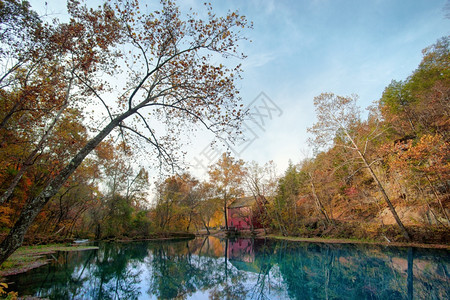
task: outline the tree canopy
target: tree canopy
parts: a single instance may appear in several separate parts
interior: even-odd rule
[[[10,198],[23,176],[41,162],[42,153],[62,153],[55,156],[50,155],[48,163],[54,166],[35,192],[26,197],[23,208],[14,225],[0,247],[1,262],[21,244],[25,233],[43,207],[60,189],[94,149],[112,133],[118,135],[124,146],[135,136],[150,145],[159,162],[175,168],[180,158],[177,145],[179,131],[197,122],[215,133],[233,134],[238,132],[242,114],[235,84],[241,71],[240,65],[231,66],[216,62],[215,56],[244,58],[237,50],[241,30],[250,26],[245,18],[234,11],[225,16],[217,16],[210,5],[206,4],[207,15],[203,19],[195,11],[184,15],[173,1],[161,1],[158,9],[148,14],[138,1],[106,1],[98,8],[89,8],[86,3],[73,0],[67,2],[69,20],[49,23],[35,14],[26,2],[7,0],[1,8],[0,15],[6,24],[1,43],[9,46],[2,53],[3,74],[1,74],[3,111],[0,123],[7,150],[18,151],[18,155],[11,155],[12,161],[6,157],[3,171],[17,174],[3,183],[6,189],[2,202]],[[67,128],[61,132],[84,138],[79,140],[69,137],[69,144],[53,143],[54,140],[64,141],[57,136],[59,126],[67,126],[69,116],[80,128]],[[92,122],[84,110],[94,103],[102,108],[107,116],[99,122]],[[13,147],[19,144],[27,144],[29,149]],[[88,129],[90,133],[83,136],[78,133]],[[119,83],[115,78],[123,78]]]

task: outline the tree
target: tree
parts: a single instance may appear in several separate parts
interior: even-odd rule
[[[171,176],[167,178],[162,182],[157,185],[157,195],[155,211],[156,217],[158,221],[158,225],[161,230],[166,230],[170,228],[178,230],[186,229],[188,231],[195,215],[195,211],[200,202],[200,195],[197,191],[198,180],[193,177],[188,173],[184,173],[184,174]]]
[[[166,230],[166,226],[168,226],[170,221],[175,214],[176,207],[184,195],[181,190],[182,186],[181,180],[177,176],[173,176],[168,178],[161,182],[156,183],[157,192],[156,195],[156,206],[154,209],[157,226],[160,230]]]
[[[214,197],[214,189],[213,185],[207,182],[200,182],[195,191],[195,194],[198,200],[198,205],[195,209],[195,212],[200,222],[206,230],[208,235],[211,234],[209,230],[211,221],[216,213],[219,213],[220,209],[220,199]]]
[[[330,209],[325,208],[324,202],[319,195],[317,184],[320,179],[326,179],[337,180],[331,174],[322,174],[326,172],[320,170],[316,165],[315,167],[314,161],[309,159],[305,159],[301,164],[301,174],[305,175],[307,176],[300,176],[303,178],[302,182],[303,190],[304,190],[310,193],[316,205],[317,209],[323,216],[328,224],[332,224],[333,222],[330,216],[328,211],[331,211],[331,205],[327,205]],[[322,189],[326,187],[327,189],[331,188],[325,184],[328,182],[320,182],[320,188]],[[330,190],[328,190],[328,195],[332,194]],[[324,162],[316,158],[317,161]],[[328,198],[332,198],[329,195]],[[325,177],[324,175],[329,175]]]
[[[95,161],[91,160],[86,160],[76,171],[58,192],[41,211],[30,230],[33,236],[40,235],[51,235],[69,237],[72,232],[79,230],[79,224],[83,217],[84,213],[94,207],[99,197],[98,186],[97,188],[98,180],[96,176],[98,169]]]
[[[389,168],[390,177],[396,175],[402,179],[403,191],[408,194],[407,197],[410,201],[415,198],[420,203],[425,202],[429,210],[434,216],[437,222],[444,224],[449,225],[450,221],[442,200],[446,198],[446,193],[449,189],[448,182],[450,175],[450,164],[447,157],[450,149],[450,143],[446,141],[441,135],[424,135],[414,144],[411,139],[406,142],[400,142],[383,146],[382,151],[386,152],[386,164]],[[431,197],[435,198],[438,209],[441,213],[444,221],[441,221],[438,213],[433,211],[430,201]],[[407,190],[414,190],[408,193]]]
[[[208,171],[211,183],[215,185],[217,194],[220,195],[222,202],[222,206],[224,217],[225,227],[228,231],[228,223],[227,208],[231,201],[243,195],[243,191],[241,184],[244,178],[245,173],[243,161],[234,159],[229,153],[223,153],[222,156],[216,164],[211,166]]]
[[[390,127],[390,130],[397,134],[399,139],[408,136],[411,138],[425,134],[440,134],[444,135],[448,132],[449,128],[448,120],[450,115],[450,106],[448,100],[450,96],[450,72],[448,66],[450,63],[450,37],[443,37],[431,46],[423,49],[423,58],[418,68],[404,81],[392,81],[390,85],[385,90],[379,102],[379,107],[383,117]]]
[[[246,170],[245,174],[246,192],[255,196],[273,197],[276,193],[277,184],[276,167],[273,161],[269,161],[262,166],[260,166],[257,162],[253,161],[246,164],[245,168]]]
[[[275,169],[275,165],[273,161],[270,161],[262,166],[260,166],[257,162],[253,161],[250,163],[246,164],[245,180],[247,193],[252,195],[255,199],[254,207],[252,208],[257,220],[263,227],[266,233],[266,228],[271,222],[272,217],[270,215],[268,206],[275,196],[277,187],[277,179]]]
[[[136,170],[131,166],[127,160],[131,155],[131,149],[124,154],[119,144],[116,149],[109,143],[105,143],[100,147],[98,147],[96,153],[100,157],[97,163],[101,172],[104,187],[102,190],[103,195],[100,199],[100,203],[91,213],[93,224],[90,225],[96,227],[96,235],[99,239],[102,236],[118,236],[129,233],[131,228],[131,222],[133,217],[140,214],[139,219],[143,217],[142,209],[146,206],[146,198],[148,186],[148,172],[143,168]]]
[[[331,93],[324,93],[314,98],[314,103],[318,120],[308,131],[314,135],[313,143],[319,146],[325,146],[334,143],[338,146],[348,149],[356,153],[358,158],[369,172],[372,177],[395,219],[404,237],[409,241],[410,239],[408,232],[401,221],[381,182],[374,171],[373,166],[376,161],[369,161],[367,157],[367,152],[370,142],[381,134],[378,130],[378,126],[375,125],[374,129],[363,135],[359,134],[357,128],[360,123],[359,110],[356,104],[357,96],[346,97],[338,96]]]
[[[281,177],[278,182],[277,190],[272,207],[272,213],[275,217],[276,225],[280,230],[283,235],[287,235],[289,232],[293,232],[299,225],[298,214],[298,208],[297,204],[299,199],[301,182],[300,173],[297,169],[297,166],[293,165],[291,161],[289,161],[289,165],[285,172],[284,176]]]
[[[422,50],[423,58],[417,69],[405,80],[401,82],[393,81],[385,90],[379,102],[379,109],[384,120],[384,125],[391,134],[390,139],[386,141],[381,150],[385,152],[389,169],[389,177],[398,179],[403,184],[397,184],[404,198],[408,198],[410,202],[415,198],[417,202],[427,204],[429,211],[435,215],[435,219],[439,222],[439,217],[433,210],[428,200],[431,194],[437,201],[438,207],[448,224],[448,217],[443,204],[440,199],[445,197],[448,186],[446,179],[446,164],[439,153],[445,154],[446,141],[450,127],[449,119],[450,113],[450,72],[448,67],[450,63],[450,40],[448,36],[441,38],[434,44]],[[444,187],[444,192],[440,193],[438,187]]]
[[[412,106],[415,100],[412,96],[404,82],[393,80],[385,89],[380,100],[380,107],[384,117],[387,122],[396,124],[397,125],[390,130],[395,130],[398,135],[405,136],[408,134],[417,134],[416,129],[415,118],[413,117]]]
[[[99,9],[89,9],[78,1],[68,0],[68,10],[71,16],[69,23],[57,23],[54,28],[55,34],[48,38],[52,42],[49,50],[59,59],[54,62],[66,69],[65,78],[61,78],[66,85],[76,84],[79,103],[97,100],[103,107],[108,118],[107,124],[99,127],[90,140],[82,146],[67,164],[45,184],[39,194],[29,198],[18,219],[0,246],[0,264],[19,247],[27,230],[39,212],[90,153],[116,128],[125,142],[131,134],[151,144],[159,161],[176,167],[176,144],[179,130],[186,129],[193,123],[199,123],[215,133],[237,134],[242,115],[235,85],[241,70],[239,66],[229,68],[212,60],[213,55],[243,57],[237,50],[237,43],[241,38],[240,29],[249,27],[245,18],[232,11],[226,17],[219,17],[214,14],[211,6],[207,5],[207,16],[204,21],[196,14],[183,16],[176,5],[169,1],[162,1],[160,10],[149,14],[142,13],[138,1],[105,2]],[[115,83],[114,76],[120,76],[121,72],[127,74],[127,79],[122,82],[122,92],[110,87]],[[70,105],[76,105],[75,96],[70,96]],[[167,128],[167,132],[158,132],[157,128]]]

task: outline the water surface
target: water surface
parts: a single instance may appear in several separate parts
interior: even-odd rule
[[[305,243],[257,239],[220,240],[212,237],[185,241],[110,243],[100,244],[98,250],[74,252],[60,252],[51,256],[51,263],[27,273],[8,277],[8,281],[14,281],[11,287],[21,295],[30,295],[53,299],[166,299],[170,298],[193,299],[450,299],[449,252],[444,250],[405,248],[365,245],[346,245]]]

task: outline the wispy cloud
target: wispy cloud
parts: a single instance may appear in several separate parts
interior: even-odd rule
[[[267,52],[263,53],[253,53],[249,54],[248,58],[244,60],[244,61],[242,65],[245,70],[247,70],[264,66],[275,60],[277,56],[276,53],[270,52]]]

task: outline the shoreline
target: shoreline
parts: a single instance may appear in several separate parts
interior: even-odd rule
[[[67,251],[65,252],[79,251],[96,250],[100,248],[95,246],[77,245],[57,244],[50,244],[46,245],[26,246],[21,247],[6,260],[2,266],[0,266],[0,278],[7,276],[15,275],[27,272],[28,271],[42,266],[48,264],[51,260],[45,257],[46,255],[55,253],[58,251]]]
[[[263,237],[265,238],[290,241],[297,242],[318,243],[337,244],[360,244],[375,245],[397,247],[411,247],[420,248],[439,249],[443,249],[450,250],[450,245],[446,244],[428,244],[418,243],[396,242],[391,242],[371,241],[347,239],[331,238],[307,238],[287,236],[283,236],[273,235],[270,234]]]
[[[364,239],[350,238],[319,237],[307,237],[285,236],[280,235],[272,233],[264,234],[253,234],[249,231],[241,231],[238,235],[229,236],[224,232],[218,231],[209,235],[214,236],[222,239],[225,238],[244,238],[265,239],[263,238],[271,239],[286,240],[294,242],[320,243],[333,244],[360,244],[375,245],[397,247],[413,247],[420,248],[439,249],[443,249],[450,250],[450,243],[438,243],[410,242],[388,241]],[[202,234],[197,236],[207,236]]]

